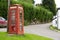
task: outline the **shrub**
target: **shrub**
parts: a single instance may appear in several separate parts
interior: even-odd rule
[[[42,23],[45,22],[50,22],[52,18],[53,15],[52,12],[49,11],[43,7],[39,6],[41,7],[36,6],[35,8],[33,5],[34,4],[30,4],[25,2],[20,2],[12,1],[11,4],[21,4],[23,6],[24,10],[24,16],[25,24],[29,24],[33,22],[34,22],[34,19],[36,23],[38,21]],[[3,15],[5,14],[0,13],[5,17],[8,18],[6,17],[7,13],[6,12],[5,16]],[[2,9],[2,11],[3,11],[3,10]],[[6,11],[7,11],[7,10],[6,9]],[[5,13],[5,12],[4,11],[4,13]],[[35,18],[36,18],[36,19],[35,20]]]
[[[31,4],[24,2],[14,2],[13,4],[17,3],[22,5],[24,9],[24,19],[30,23],[33,21],[34,21],[35,17],[36,19],[36,20],[42,23],[43,22],[50,22],[52,19],[53,13],[49,11],[43,7],[39,6],[41,7],[36,6],[38,7],[34,7],[33,4]]]
[[[12,0],[10,1],[19,2],[24,2],[32,4],[34,3],[34,0]]]
[[[56,15],[56,7],[55,0],[42,0],[42,5],[47,9],[53,13],[53,15]]]
[[[36,9],[35,13],[36,12],[35,18],[36,18],[41,22],[50,22],[52,19],[53,14],[49,11],[48,10],[43,8],[44,7],[35,7]]]
[[[7,19],[7,14],[8,8],[7,1],[3,1],[3,0],[0,2],[1,7],[0,5],[0,16],[5,17],[3,18]],[[3,3],[2,4],[2,2],[3,2]]]

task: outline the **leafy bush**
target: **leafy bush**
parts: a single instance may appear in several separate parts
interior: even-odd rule
[[[22,5],[23,5],[24,11],[24,19],[31,23],[33,20],[34,22],[35,17],[36,19],[36,20],[42,23],[43,22],[50,22],[52,20],[53,14],[53,13],[44,8],[40,6],[41,7],[36,6],[38,7],[35,7],[31,4],[30,4],[23,2],[18,3]]]
[[[56,15],[56,7],[55,0],[42,0],[42,5],[47,9],[53,13],[53,15]]]
[[[40,6],[39,8],[38,6],[34,7],[33,4],[30,4],[25,2],[21,2],[11,1],[11,4],[21,4],[23,6],[24,10],[24,20],[26,20],[25,23],[26,21],[25,25],[26,23],[29,24],[33,22],[37,22],[38,21],[42,23],[46,22],[50,22],[52,19],[53,13],[52,13],[46,9],[43,9],[45,8]],[[4,14],[0,12],[1,13],[3,17],[7,18],[7,10],[4,6],[4,10],[5,8]],[[0,7],[0,9],[1,9],[1,8]],[[3,12],[3,9],[2,10]],[[35,20],[35,18],[36,18],[36,19]]]
[[[34,3],[34,0],[12,0],[10,1],[19,2],[24,2],[32,4]]]
[[[8,8],[7,1],[2,1],[4,0],[0,1],[0,6],[1,4],[0,9],[0,16],[1,16],[7,19],[7,14]],[[3,2],[3,3],[2,4],[2,2]]]
[[[26,26],[30,24],[31,23],[26,20],[24,20],[24,25]]]
[[[35,9],[35,15],[36,13],[35,18],[37,18],[38,21],[43,22],[50,22],[52,19],[53,14],[49,11],[48,10],[41,7],[35,7],[36,11]]]

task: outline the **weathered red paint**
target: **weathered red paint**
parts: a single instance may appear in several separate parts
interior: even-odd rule
[[[11,34],[21,34],[19,35],[24,34],[24,14],[23,7],[17,4],[13,4],[15,5],[11,5],[9,8],[8,19],[8,33]],[[21,25],[22,23],[22,27]],[[13,15],[13,16],[12,17],[12,15]],[[22,18],[21,19],[21,17],[22,17]]]

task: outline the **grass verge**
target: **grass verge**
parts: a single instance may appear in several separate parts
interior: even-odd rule
[[[55,32],[60,32],[60,28],[59,30],[57,27],[50,25],[49,29],[50,28],[52,30],[57,31]]]
[[[25,34],[22,36],[16,35],[10,36],[5,32],[0,32],[0,40],[52,40],[52,39],[45,37],[32,34]]]

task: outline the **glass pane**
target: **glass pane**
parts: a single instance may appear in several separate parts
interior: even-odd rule
[[[20,10],[20,31],[22,31],[22,12]]]
[[[12,13],[11,16],[11,25],[15,25],[15,10],[12,10],[11,13]]]

